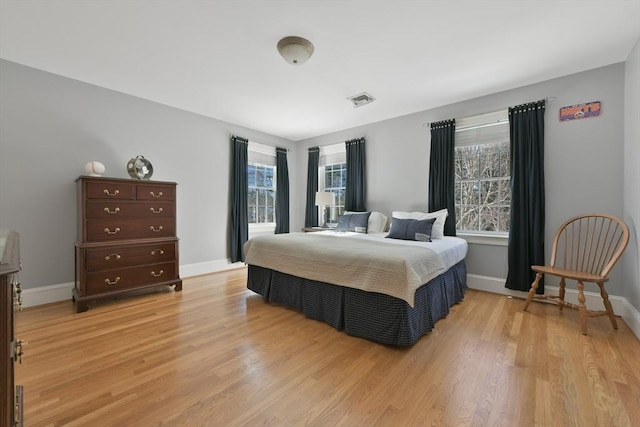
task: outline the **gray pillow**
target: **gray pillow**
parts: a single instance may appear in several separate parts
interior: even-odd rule
[[[400,219],[393,217],[392,218],[391,228],[389,234],[385,237],[396,239],[407,240],[424,241],[431,242],[432,227],[437,218],[426,219],[428,220],[404,219]]]
[[[352,231],[364,233],[367,233],[368,221],[371,212],[366,212],[362,213],[353,213],[345,215],[340,215],[335,231]]]

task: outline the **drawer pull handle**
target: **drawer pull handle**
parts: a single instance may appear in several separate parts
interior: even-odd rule
[[[21,365],[22,363],[22,358],[24,354],[22,347],[24,341],[19,339],[15,342],[14,347],[14,352],[15,360],[16,358]]]
[[[119,190],[115,189],[113,193],[110,193],[108,189],[104,189],[103,192],[105,194],[109,196],[117,196],[119,194]]]
[[[118,275],[115,279],[115,281],[111,281],[108,279],[106,279],[104,280],[105,284],[111,285],[115,285],[119,282],[120,278]]]
[[[160,270],[159,273],[156,274],[155,271],[151,271],[151,275],[154,277],[159,277],[163,274],[163,270]]]
[[[153,226],[150,226],[150,230],[154,232],[159,232],[163,230],[163,226],[159,226],[157,229]]]
[[[163,212],[163,208],[158,208],[157,210],[152,207],[149,209],[152,213],[157,214],[161,213]]]
[[[21,311],[23,302],[22,295],[22,287],[21,283],[14,283],[14,308],[19,311]]]
[[[107,207],[105,207],[103,211],[109,214],[115,214],[119,212],[120,211],[119,207],[117,207],[112,211]]]
[[[121,259],[121,255],[116,253],[112,253],[114,254],[110,254],[106,256],[105,255],[105,260],[108,261],[112,258],[110,257],[115,257],[116,260],[120,260]]]
[[[106,233],[110,235],[112,235],[117,234],[120,230],[121,229],[117,227],[113,230],[115,231],[110,231],[109,228],[105,228],[104,231]]]
[[[164,253],[165,252],[161,249],[155,249],[151,251],[151,255],[154,256],[157,254],[163,255]]]
[[[159,198],[163,196],[163,194],[160,190],[156,196],[156,193],[152,191],[150,191],[150,195],[155,198]]]

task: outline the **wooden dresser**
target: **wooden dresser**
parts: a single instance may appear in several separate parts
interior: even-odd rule
[[[21,292],[20,285],[17,281],[17,274],[20,269],[19,236],[17,232],[0,230],[0,311],[1,315],[0,326],[0,427],[23,426],[23,409],[22,405],[23,399],[22,386],[16,386],[14,380],[14,366],[17,361],[22,362],[22,342],[15,337],[14,311],[21,308]]]
[[[78,234],[75,249],[76,276],[73,297],[78,313],[87,310],[87,302],[128,292],[138,289],[163,285],[174,285],[177,292],[183,288],[179,275],[178,239],[176,235],[176,183],[167,182],[82,176],[76,180],[78,195]]]

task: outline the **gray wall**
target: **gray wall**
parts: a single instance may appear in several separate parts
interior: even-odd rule
[[[602,211],[625,217],[635,234],[619,268],[614,270],[609,288],[611,294],[625,296],[640,309],[637,226],[639,215],[637,160],[640,131],[637,116],[640,101],[637,44],[626,64],[617,64],[528,86],[294,143],[255,131],[8,62],[0,60],[0,228],[12,228],[21,231],[24,268],[21,279],[27,288],[73,281],[73,246],[76,220],[74,179],[84,173],[83,166],[88,160],[100,160],[107,168],[106,176],[126,177],[125,162],[140,153],[154,163],[154,179],[178,182],[178,234],[180,238],[181,266],[227,259],[229,135],[238,134],[261,143],[288,147],[291,188],[291,230],[303,227],[306,186],[307,147],[327,145],[362,136],[367,137],[368,208],[390,214],[392,210],[426,210],[430,137],[427,123],[453,117],[466,117],[548,97],[556,97],[546,106],[547,258],[555,228],[569,216],[590,211]],[[506,247],[471,244],[467,261],[469,273],[502,278],[506,277]],[[601,117],[566,123],[558,122],[558,108],[588,101],[602,101],[603,111]]]
[[[178,182],[177,219],[177,233],[180,239],[180,265],[222,260],[229,258],[227,241],[229,162],[229,135],[236,134],[264,144],[290,148],[289,172],[291,182],[297,182],[295,143],[209,118],[9,62],[0,60],[0,228],[19,230],[21,237],[21,252],[24,268],[20,278],[26,288],[73,282],[73,246],[76,236],[76,197],[74,180],[84,173],[84,164],[91,160],[101,161],[106,167],[105,176],[128,178],[125,163],[140,153],[151,161],[154,168],[153,179]],[[297,203],[293,192],[291,216],[295,217]]]
[[[624,219],[630,229],[631,235],[630,241],[622,262],[625,283],[622,294],[640,312],[640,182],[640,47],[640,39],[632,50],[625,64],[625,108],[624,163],[624,184],[623,188],[624,202]]]
[[[548,97],[556,98],[547,104],[545,136],[546,222],[546,258],[549,258],[551,244],[556,229],[568,217],[582,213],[600,211],[623,216],[623,199],[622,195],[624,154],[624,102],[625,64],[621,63],[520,88],[430,110],[305,140],[299,143],[298,158],[300,176],[305,176],[307,148],[316,145],[323,146],[362,136],[367,139],[368,209],[380,211],[388,215],[394,210],[427,210],[427,198],[430,134],[426,123],[452,118],[459,118],[489,112]],[[468,272],[492,277],[505,278],[507,270],[506,247],[470,244],[467,260]],[[600,100],[603,108],[601,117],[561,123],[558,118],[559,107]],[[608,288],[613,295],[623,295],[626,284],[621,279],[621,269],[614,269]],[[304,182],[298,182],[298,210],[304,213]]]

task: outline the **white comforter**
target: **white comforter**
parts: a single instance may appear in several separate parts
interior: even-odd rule
[[[465,240],[453,237],[447,237],[429,242],[408,241],[384,238],[386,233],[367,234],[344,232],[325,231],[314,233],[296,233],[258,236],[251,239],[245,244],[245,263],[271,269],[304,278],[374,292],[382,293],[404,300],[413,307],[416,289],[454,265],[466,256],[467,244]]]

